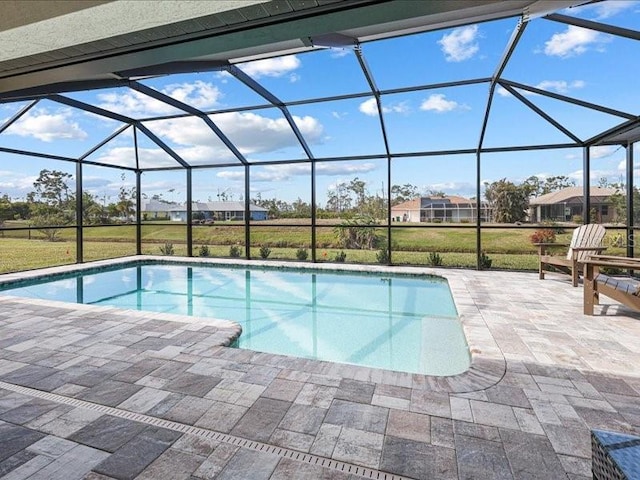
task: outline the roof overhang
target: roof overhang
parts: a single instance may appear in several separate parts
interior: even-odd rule
[[[434,30],[518,15],[536,16],[583,2],[571,0],[314,0],[166,0],[159,2],[151,0],[97,0],[69,2],[40,2],[49,4],[70,3],[79,6],[75,11],[50,12],[50,18],[43,19],[34,15],[35,24],[23,19],[20,25],[0,32],[0,99],[59,92],[72,88],[80,90],[100,83],[104,85],[134,77],[173,73],[185,68],[190,70],[220,68],[227,64],[332,46],[352,46],[361,42],[418,32]],[[9,4],[33,4],[17,1]]]

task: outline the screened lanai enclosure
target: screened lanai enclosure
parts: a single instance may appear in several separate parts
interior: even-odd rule
[[[464,1],[460,2],[275,0],[238,3],[214,11],[149,28],[63,46],[47,28],[24,32],[19,27],[0,33],[1,40],[20,43],[20,35],[50,35],[51,48],[0,60],[0,271],[5,272],[139,254],[281,259],[302,261],[426,265],[478,268],[535,269],[538,263],[532,233],[550,230],[560,243],[578,224],[596,222],[606,224],[608,253],[634,257],[634,236],[640,225],[640,194],[634,157],[640,134],[640,101],[638,55],[640,51],[640,1]],[[136,16],[136,2],[94,2],[91,8],[62,15],[60,28],[70,28],[86,17],[124,9],[123,23]]]

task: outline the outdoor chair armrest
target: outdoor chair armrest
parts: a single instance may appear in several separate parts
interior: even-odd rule
[[[571,246],[569,244],[552,242],[536,242],[538,243],[533,243],[534,246],[545,247],[567,247]]]
[[[599,252],[603,251],[607,249],[607,247],[574,247],[573,246],[572,251],[579,251],[577,252],[584,251],[594,251]]]
[[[626,257],[612,257],[607,256],[604,258],[595,258],[591,257],[583,262],[585,265],[595,267],[609,267],[633,270],[640,270],[640,262],[638,259]]]

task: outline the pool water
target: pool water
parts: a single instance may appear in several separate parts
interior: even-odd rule
[[[469,366],[471,358],[448,284],[443,278],[433,277],[391,276],[320,271],[173,265],[137,265],[111,270],[77,272],[71,277],[38,282],[4,290],[5,294],[26,297],[231,320],[241,324],[243,330],[238,343],[239,348],[432,375],[450,375],[464,372]]]

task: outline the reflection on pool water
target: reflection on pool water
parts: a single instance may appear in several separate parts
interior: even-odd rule
[[[4,291],[11,295],[54,300],[231,320],[240,323],[243,330],[238,347],[252,350],[433,375],[450,375],[464,372],[470,365],[470,356],[448,284],[443,278],[433,277],[395,276],[305,270],[145,264],[110,270],[80,272],[57,280],[52,278]]]

